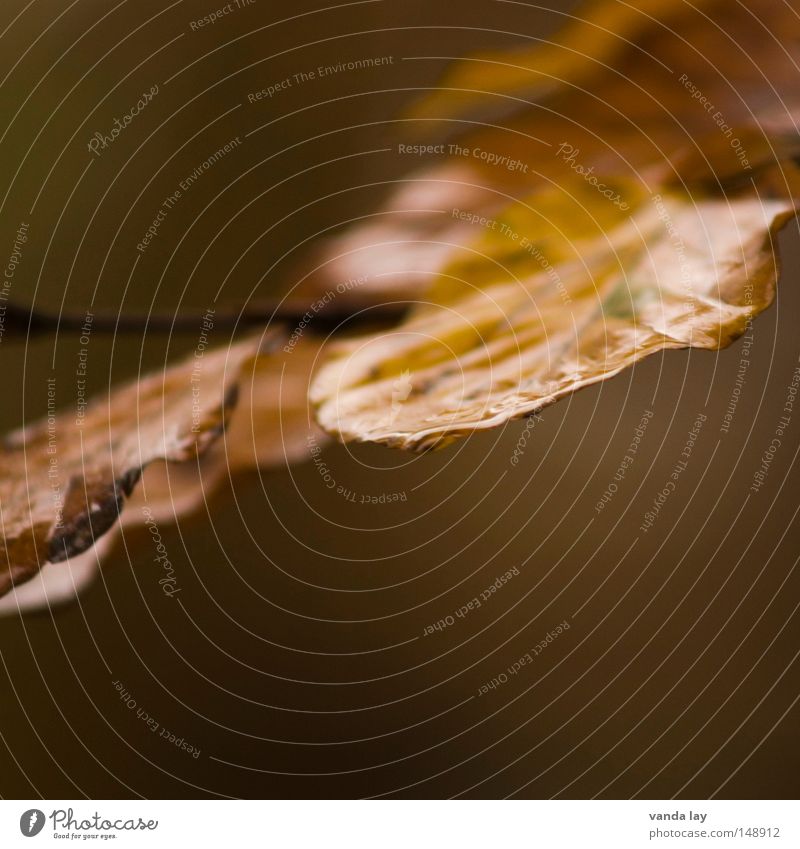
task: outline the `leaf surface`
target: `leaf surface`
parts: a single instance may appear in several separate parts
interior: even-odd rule
[[[43,565],[78,559],[117,523],[124,504],[145,472],[142,488],[127,516],[129,525],[142,523],[146,515],[161,523],[199,506],[221,476],[244,467],[275,463],[295,458],[303,449],[311,422],[306,399],[309,375],[318,351],[315,343],[298,346],[290,358],[279,349],[285,338],[283,331],[269,330],[261,336],[188,358],[161,373],[113,390],[106,398],[96,399],[81,418],[73,408],[55,412],[58,401],[58,385],[49,385],[53,410],[43,421],[7,437],[0,451],[0,522],[2,526],[0,594],[34,576]],[[96,559],[83,556],[75,574],[87,575],[96,568]],[[54,580],[60,596],[64,581]],[[47,595],[43,583],[39,596]]]
[[[396,330],[332,345],[311,391],[321,426],[339,438],[422,450],[538,410],[576,390],[611,377],[646,356],[665,349],[688,347],[716,349],[731,343],[773,299],[777,268],[775,234],[794,214],[799,183],[794,158],[800,150],[795,119],[800,112],[797,58],[799,18],[785,3],[647,3],[596,2],[577,14],[560,40],[530,49],[482,56],[455,64],[438,91],[414,110],[422,128],[441,132],[421,143],[432,145],[431,165],[405,181],[374,220],[328,245],[331,270],[352,277],[379,269],[388,291],[415,292],[417,304]]]

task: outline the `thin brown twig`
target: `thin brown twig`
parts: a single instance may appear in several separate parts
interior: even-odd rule
[[[290,326],[303,323],[309,332],[321,334],[368,323],[393,323],[402,319],[407,305],[400,303],[378,304],[348,304],[344,306],[334,303],[315,309],[312,303],[260,301],[238,311],[230,310],[213,314],[213,328],[234,331],[277,323]],[[71,312],[54,313],[8,303],[5,308],[3,329],[11,336],[18,338],[72,330],[81,330],[90,321],[92,332],[117,333],[177,333],[196,332],[206,320],[207,313],[175,314],[136,314],[97,312],[79,314]]]

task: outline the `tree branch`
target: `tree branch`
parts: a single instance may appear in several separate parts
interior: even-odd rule
[[[333,301],[315,310],[314,302],[259,301],[239,311],[215,312],[212,317],[214,327],[235,331],[277,323],[290,326],[304,323],[304,328],[313,333],[326,334],[342,328],[375,323],[396,323],[402,318],[407,308],[404,303],[374,304],[348,304],[344,306]],[[179,314],[135,314],[91,313],[91,332],[116,333],[179,333],[196,332],[202,327],[208,313]],[[17,339],[64,331],[80,330],[87,325],[87,313],[79,314],[71,312],[54,313],[7,303],[0,327],[3,333]]]

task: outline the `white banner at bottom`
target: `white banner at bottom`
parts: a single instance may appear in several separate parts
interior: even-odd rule
[[[399,849],[456,846],[460,849],[515,849],[519,847],[612,847],[616,849],[631,847],[773,847],[779,849],[800,847],[800,804],[794,801],[417,801],[185,801],[30,801],[0,801],[0,847],[94,842],[129,847],[221,846],[228,847],[324,847],[328,849]]]

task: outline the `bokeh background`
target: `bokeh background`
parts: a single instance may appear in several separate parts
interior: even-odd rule
[[[327,489],[313,462],[240,475],[217,490],[197,514],[161,531],[181,586],[180,604],[163,594],[147,530],[125,532],[97,582],[72,606],[0,619],[0,793],[5,797],[445,797],[795,797],[800,788],[797,529],[800,420],[791,422],[760,493],[747,492],[776,427],[800,351],[798,336],[800,238],[794,224],[781,237],[784,267],[776,305],[755,322],[752,361],[730,431],[719,431],[739,372],[740,343],[723,352],[671,352],[548,409],[530,432],[519,422],[418,458],[374,447],[329,447],[323,458],[337,481],[357,494],[404,493],[404,502],[356,504]],[[10,252],[20,222],[31,227],[12,293],[15,302],[56,309],[184,314],[217,303],[234,307],[285,290],[317,235],[373,209],[410,162],[390,150],[404,106],[436,83],[449,58],[548,37],[574,6],[547,0],[538,5],[487,0],[275,4],[256,0],[195,31],[190,24],[225,4],[144,0],[4,0],[1,11],[0,257]],[[73,381],[79,342],[74,333],[1,343],[4,431],[46,411],[45,380]],[[192,350],[195,335],[92,335],[87,377],[94,392]],[[162,202],[199,163],[237,135],[243,143],[201,177],[169,214],[145,253],[135,249]],[[699,411],[707,415],[689,466],[652,531],[639,533],[642,515],[667,480]],[[251,104],[246,96],[308,68],[389,55],[392,63],[315,79]],[[86,147],[155,84],[159,94],[99,158]],[[646,409],[654,412],[635,461],[604,511],[596,511]],[[479,696],[481,690],[564,621],[570,626],[506,683]],[[424,634],[510,570],[513,577],[481,606],[443,630]],[[118,681],[142,709],[199,755],[158,736],[122,701]],[[525,447],[518,466],[509,463],[521,436]]]

